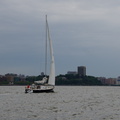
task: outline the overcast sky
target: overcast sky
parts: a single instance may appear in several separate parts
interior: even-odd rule
[[[54,53],[56,66],[56,75],[65,74],[69,71],[77,71],[77,66],[86,66],[87,70],[87,75],[95,76],[97,77],[101,76],[108,77],[116,77],[120,76],[120,13],[120,0],[0,0],[0,74],[13,73],[29,75],[39,75],[44,69],[44,64],[45,30],[45,15],[48,14],[48,21],[50,29],[51,37],[53,44]]]

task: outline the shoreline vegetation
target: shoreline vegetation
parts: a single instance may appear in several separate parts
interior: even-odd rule
[[[55,85],[60,86],[97,86],[95,85],[100,86],[104,84],[100,83],[102,82],[98,80],[97,77],[91,76],[79,76],[77,73],[76,75],[70,74],[66,74],[64,75],[60,75],[56,76]],[[18,79],[14,78],[13,80],[9,80],[5,79],[1,81],[0,82],[0,86],[5,86],[9,85],[14,86],[20,85],[22,86],[26,85],[30,85],[34,83],[34,81],[40,80],[45,76],[40,75],[38,76],[28,76],[23,79],[22,80],[17,78]]]

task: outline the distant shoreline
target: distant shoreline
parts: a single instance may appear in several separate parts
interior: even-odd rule
[[[115,86],[116,87],[120,86],[120,85],[54,85],[57,86],[108,86],[106,87],[110,86],[108,87],[112,86]],[[26,85],[0,85],[1,86],[28,86]]]

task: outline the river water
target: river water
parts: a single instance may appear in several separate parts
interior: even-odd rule
[[[0,86],[0,120],[120,120],[120,87],[116,87],[108,86],[110,87],[100,86],[56,86],[55,88],[55,92],[53,93],[29,93],[25,94],[24,91],[24,86]]]

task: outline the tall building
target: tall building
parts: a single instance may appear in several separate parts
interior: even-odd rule
[[[78,72],[79,76],[85,76],[86,74],[86,67],[84,66],[78,66]]]

